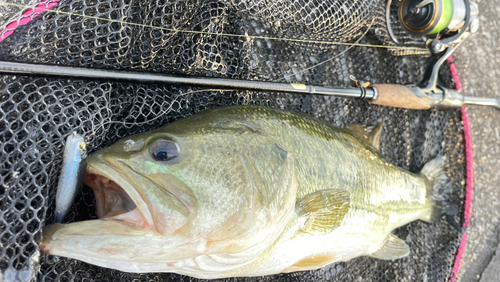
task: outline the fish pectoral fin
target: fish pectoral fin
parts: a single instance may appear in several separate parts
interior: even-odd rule
[[[380,249],[374,253],[369,256],[384,260],[390,260],[397,259],[405,257],[409,254],[409,248],[407,244],[401,239],[392,234],[390,234],[386,239],[384,243]]]
[[[296,210],[299,215],[305,218],[305,222],[302,227],[302,231],[313,234],[323,234],[328,233],[338,227],[342,223],[343,219],[349,210],[350,202],[350,194],[347,190],[341,189],[331,189],[327,190],[322,190],[308,195],[296,204]]]
[[[374,127],[366,127],[360,124],[351,124],[344,127],[344,128],[348,129],[352,134],[361,139],[367,140],[370,145],[378,151],[380,150],[380,138],[382,130],[381,130],[383,126],[384,125],[380,124]]]
[[[303,259],[291,266],[282,271],[284,273],[288,273],[298,271],[303,271],[321,268],[334,262],[338,261],[338,258],[334,256],[330,255],[326,255],[322,256],[316,256],[308,258]]]

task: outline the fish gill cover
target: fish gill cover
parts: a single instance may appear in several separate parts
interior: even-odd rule
[[[385,24],[385,0],[348,1],[194,0],[153,1],[109,0],[62,1],[44,1],[33,11],[11,12],[0,24],[0,59],[21,62],[46,63],[73,66],[284,82],[300,82],[318,85],[348,87],[350,83],[349,75],[374,83],[417,83],[430,62],[428,57],[410,49],[394,49],[327,44],[310,40],[392,46]],[[64,281],[197,281],[191,278],[174,274],[132,274],[101,268],[71,259],[54,257],[40,252],[37,244],[42,226],[53,220],[56,190],[65,138],[74,131],[85,135],[89,152],[105,147],[126,136],[149,130],[213,107],[237,104],[254,104],[303,112],[337,126],[359,123],[371,126],[384,123],[380,152],[394,163],[416,173],[426,162],[441,154],[448,156],[447,174],[453,180],[449,188],[450,201],[460,211],[453,215],[460,226],[464,208],[464,153],[460,110],[440,110],[416,111],[371,105],[364,101],[330,97],[239,91],[218,91],[194,87],[19,75],[1,75],[0,81],[0,274],[7,280]],[[409,257],[393,261],[384,261],[364,257],[328,266],[320,270],[251,278],[225,279],[221,281],[448,281],[462,233],[442,219],[434,224],[414,222],[395,231],[411,248]],[[85,186],[74,203],[66,222],[96,218],[94,198],[91,190]],[[420,39],[407,36],[393,23],[395,32],[405,44],[422,43]],[[452,86],[452,79],[445,65],[440,74],[445,85]],[[265,39],[264,37],[300,39],[293,41]],[[199,33],[185,33],[178,30],[193,30]]]

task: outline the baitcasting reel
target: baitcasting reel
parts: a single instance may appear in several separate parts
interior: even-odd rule
[[[428,38],[426,44],[432,53],[439,53],[444,51],[450,44],[459,42],[478,30],[479,25],[477,5],[469,0],[400,0],[398,11],[398,15],[399,21],[406,32],[414,36],[422,36]],[[388,26],[389,32],[393,40],[397,43],[399,43],[395,37],[389,25]],[[392,0],[388,0],[387,20],[389,21],[389,10]]]

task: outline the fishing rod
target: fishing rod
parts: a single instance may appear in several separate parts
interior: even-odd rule
[[[403,108],[425,110],[432,108],[456,108],[468,104],[493,106],[500,109],[500,98],[486,98],[466,96],[455,90],[437,86],[439,68],[450,55],[473,33],[477,32],[477,7],[467,0],[405,0],[400,9],[402,22],[405,27],[410,29],[413,24],[414,33],[417,26],[421,28],[419,35],[428,35],[440,34],[440,38],[429,41],[428,47],[433,53],[442,54],[434,64],[430,66],[421,82],[415,86],[409,86],[394,84],[378,84],[372,85],[355,81],[356,88],[338,88],[308,85],[299,83],[283,83],[202,77],[184,77],[161,74],[124,71],[94,69],[75,67],[21,63],[0,61],[0,72],[34,75],[46,75],[98,79],[106,79],[158,83],[179,84],[218,88],[290,93],[337,96],[351,98],[364,99],[373,104]],[[450,5],[450,1],[465,1],[462,6],[456,4],[452,16],[448,15],[447,26],[433,26],[434,22],[447,14],[443,12],[443,7]],[[423,22],[417,25],[417,20],[427,22]]]
[[[427,76],[428,78],[418,86],[407,86],[395,84],[378,84],[366,86],[362,85],[356,88],[335,88],[309,85],[298,83],[280,83],[204,77],[184,77],[159,74],[124,71],[94,69],[75,67],[23,63],[0,61],[0,73],[8,73],[34,75],[41,75],[116,80],[140,82],[176,84],[199,86],[215,88],[228,88],[233,89],[306,94],[337,96],[351,98],[364,99],[373,104],[410,109],[426,110],[432,108],[456,108],[466,104],[484,105],[493,106],[500,109],[500,98],[485,98],[465,96],[458,91],[437,86],[437,80],[439,68],[442,64],[458,46],[447,51],[430,69]]]

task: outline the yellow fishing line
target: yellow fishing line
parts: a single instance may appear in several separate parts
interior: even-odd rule
[[[210,32],[186,30],[170,28],[161,27],[150,25],[104,18],[74,13],[55,10],[51,9],[47,9],[44,11],[67,15],[93,19],[129,25],[162,30],[173,32],[186,33],[209,35],[213,35],[244,38],[257,39],[265,39],[270,40],[285,41],[331,45],[339,45],[363,47],[368,47],[392,49],[409,49],[417,51],[427,51],[427,49],[423,48],[399,46],[393,46],[377,45],[357,43],[350,43],[338,42],[315,40],[284,38],[274,37],[258,36],[234,34]],[[0,2],[0,5],[14,6],[15,7],[35,9],[35,6],[30,6],[6,2]]]

